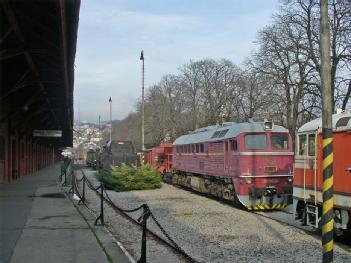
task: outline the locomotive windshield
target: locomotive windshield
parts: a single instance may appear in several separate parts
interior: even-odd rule
[[[269,134],[247,134],[245,137],[245,145],[246,149],[251,150],[263,150],[267,148],[267,135]],[[284,133],[273,133],[271,134],[270,135],[270,139],[271,149],[276,150],[289,150],[290,145],[289,144],[289,138],[288,134]]]
[[[249,134],[245,136],[245,147],[250,150],[254,150],[265,149],[267,145],[267,138],[266,134]]]
[[[272,149],[279,150],[285,150],[289,149],[288,139],[288,135],[286,134],[273,134],[271,135]]]

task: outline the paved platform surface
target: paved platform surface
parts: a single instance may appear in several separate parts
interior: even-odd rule
[[[79,206],[78,211],[75,204],[69,199],[57,182],[60,169],[60,165],[55,165],[20,179],[10,184],[0,186],[0,263],[33,262],[37,263],[76,262],[93,263],[118,262],[122,263],[130,261],[106,230],[102,227],[93,226],[94,217],[84,210],[84,206]]]

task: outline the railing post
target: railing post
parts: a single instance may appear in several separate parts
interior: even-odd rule
[[[147,225],[147,220],[150,215],[150,211],[147,205],[148,204],[144,204],[144,209],[143,213],[138,220],[140,222],[141,220],[142,226],[142,239],[141,254],[140,258],[138,262],[139,263],[146,263],[146,243]]]
[[[59,178],[59,182],[62,183],[63,171],[63,165],[61,165],[60,174]]]
[[[101,197],[100,210],[100,214],[95,221],[94,225],[104,225],[104,214],[103,203],[103,199],[104,187],[102,181],[100,186],[101,192],[101,194],[100,199]]]
[[[67,167],[64,171],[64,181],[62,185],[65,186],[67,185]]]
[[[69,194],[70,192],[73,196],[75,192],[75,174],[73,169],[70,174],[71,174],[71,187],[69,191]]]
[[[81,204],[85,204],[85,182],[86,184],[85,179],[85,175],[83,175],[82,182],[83,180],[83,185],[82,196],[78,203],[78,204],[83,203]]]

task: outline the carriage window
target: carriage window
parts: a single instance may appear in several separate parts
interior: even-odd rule
[[[199,144],[196,144],[196,153],[199,153]]]
[[[306,145],[306,134],[302,134],[304,135],[299,135],[299,141],[298,154],[301,155],[305,155]]]
[[[245,144],[246,148],[250,150],[265,149],[267,144],[267,138],[266,134],[250,134],[245,136]]]
[[[193,153],[194,151],[194,146],[195,145],[191,144],[191,151],[189,152]]]
[[[227,140],[225,143],[225,151],[228,152],[229,152],[229,143]]]
[[[204,150],[204,144],[200,144],[200,152],[202,152],[203,154]]]
[[[0,160],[5,160],[5,141],[3,136],[0,136]]]
[[[288,141],[288,135],[286,134],[272,134],[271,138],[272,144],[272,149],[276,149],[277,150],[281,149],[285,150],[289,148]]]
[[[316,152],[315,134],[309,134],[308,139],[308,155],[311,156],[315,156]]]
[[[231,140],[230,143],[230,150],[233,151],[237,151],[237,141],[235,140]]]

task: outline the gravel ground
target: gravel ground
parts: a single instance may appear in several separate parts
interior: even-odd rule
[[[152,212],[169,234],[187,253],[200,262],[317,262],[321,262],[322,255],[320,239],[307,234],[303,231],[267,218],[238,209],[225,204],[175,187],[170,185],[164,184],[161,189],[153,190],[122,192],[108,191],[109,196],[117,206],[126,209],[132,209],[144,203],[148,204]],[[140,251],[141,229],[116,213],[111,209],[105,209],[105,219],[109,224],[111,231],[129,252],[133,256],[138,259]],[[148,262],[183,262],[180,258],[172,254],[170,250],[153,241],[148,241]],[[351,248],[334,246],[334,262],[351,262]],[[87,196],[89,207],[96,211],[100,211],[98,197],[89,190]],[[159,230],[152,220],[148,220],[148,227],[161,235]],[[93,172],[86,171],[87,178],[98,185]],[[133,218],[138,218],[141,214],[137,212]]]
[[[115,237],[124,247],[137,262],[140,259],[142,230],[141,227],[136,225],[118,213],[115,212],[112,208],[105,204],[104,209],[104,217],[105,225]],[[163,263],[168,262],[172,263],[185,261],[174,254],[172,250],[165,246],[161,246],[157,241],[148,238],[147,243],[147,262]],[[86,201],[89,208],[97,217],[100,213],[100,198],[86,186]],[[88,178],[97,188],[100,184],[95,177],[95,172],[85,170],[85,173]],[[135,212],[133,218],[138,219],[142,212],[140,209],[138,212]],[[109,196],[115,201],[114,192],[108,191]],[[80,172],[76,172],[77,179],[81,178]],[[82,183],[80,183],[80,193],[82,193]],[[127,205],[120,208],[128,209]]]

